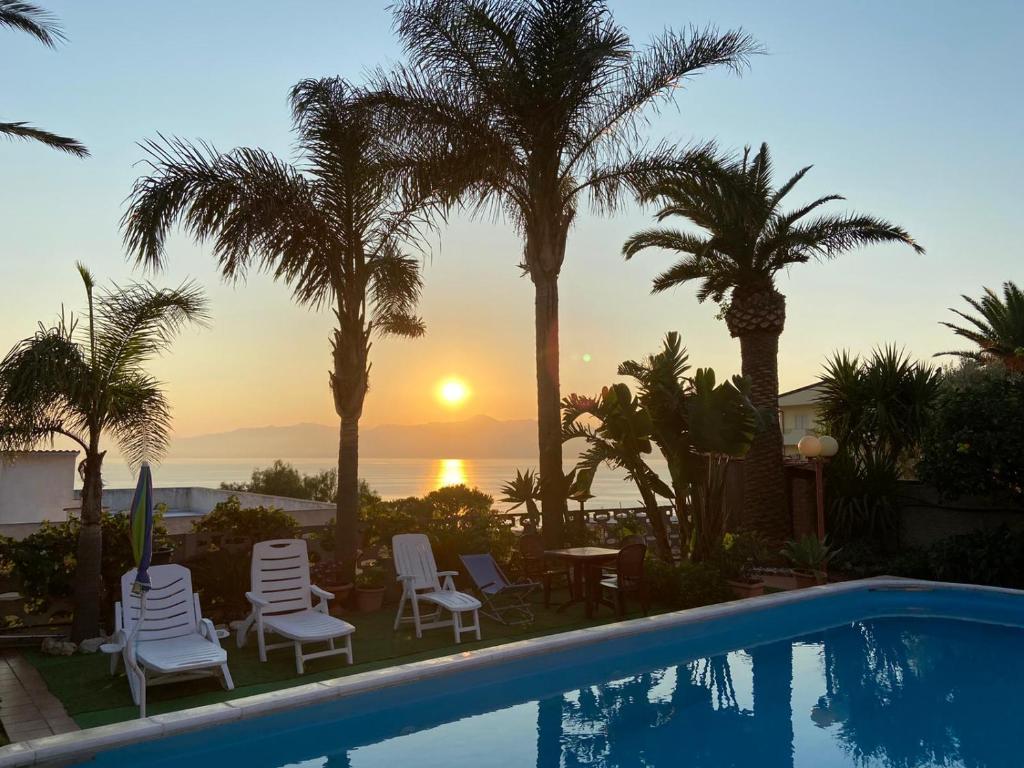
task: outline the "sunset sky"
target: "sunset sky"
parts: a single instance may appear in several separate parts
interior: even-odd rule
[[[812,382],[825,356],[839,347],[860,351],[891,341],[924,358],[958,344],[940,323],[960,298],[1008,279],[1023,280],[1019,234],[1022,205],[1024,102],[1018,51],[1024,8],[1020,3],[917,0],[848,2],[735,0],[613,2],[615,16],[640,43],[667,25],[743,26],[769,49],[741,79],[719,71],[694,81],[650,128],[651,137],[715,139],[728,148],[768,141],[781,177],[809,164],[816,166],[792,197],[793,205],[831,191],[846,195],[849,207],[900,222],[929,250],[925,257],[895,246],[860,251],[834,263],[805,265],[779,281],[789,303],[779,362],[783,390]],[[117,224],[143,154],[135,143],[159,133],[206,140],[223,149],[254,144],[288,157],[292,149],[286,92],[299,78],[340,75],[358,82],[364,69],[399,59],[384,1],[318,0],[290,3],[237,0],[156,2],[40,0],[62,20],[69,42],[53,52],[22,34],[0,30],[1,115],[82,139],[93,155],[82,161],[33,144],[0,143],[0,286],[0,353],[65,307],[80,308],[84,296],[72,262],[82,259],[104,281],[138,278],[124,258]],[[521,244],[510,224],[457,217],[435,237],[426,262],[422,313],[429,327],[426,339],[377,341],[364,425],[442,420],[482,413],[498,418],[535,417],[532,285],[518,272]],[[153,280],[170,285],[192,276],[208,289],[213,319],[210,329],[189,331],[153,369],[167,384],[179,435],[191,435],[248,426],[336,421],[328,388],[330,314],[296,307],[286,287],[254,273],[245,284],[227,285],[217,275],[209,252],[179,235],[169,247],[169,268]],[[625,264],[619,253],[624,238],[650,222],[650,213],[633,208],[611,220],[582,214],[571,234],[561,284],[562,392],[591,392],[613,379],[617,362],[655,350],[666,330],[681,330],[694,364],[737,373],[740,351],[711,304],[699,305],[691,288],[650,297],[650,280],[672,257],[650,251]],[[469,389],[455,405],[438,397],[438,386],[453,376]]]

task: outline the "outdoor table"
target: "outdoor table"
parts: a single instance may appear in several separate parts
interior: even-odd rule
[[[619,554],[619,550],[601,547],[573,547],[564,549],[549,550],[545,552],[546,556],[563,561],[568,565],[572,573],[572,593],[569,600],[557,608],[557,612],[562,612],[572,605],[582,601],[585,605],[585,614],[588,619],[592,617],[595,605],[602,602],[612,607],[611,602],[600,600],[600,586],[601,566],[613,562]]]

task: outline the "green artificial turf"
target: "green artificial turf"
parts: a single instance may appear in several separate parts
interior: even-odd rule
[[[586,621],[581,604],[573,606],[563,613],[537,605],[535,609],[536,619],[532,624],[519,627],[507,627],[481,616],[482,641],[465,641],[455,646],[450,628],[430,630],[417,640],[411,626],[405,625],[397,632],[393,630],[394,606],[376,613],[345,615],[356,628],[353,645],[356,664],[348,666],[342,656],[308,661],[305,675],[296,676],[293,651],[289,648],[269,652],[267,663],[259,663],[254,634],[244,649],[238,649],[233,636],[222,642],[228,653],[228,661],[236,690],[226,692],[214,678],[155,686],[148,688],[148,715],[184,709],[409,662],[610,622],[616,617],[605,607],[594,620]],[[70,715],[84,728],[136,718],[139,712],[132,702],[124,674],[112,678],[109,673],[109,657],[102,653],[55,657],[32,651],[25,656],[39,670],[51,692],[62,702]],[[632,611],[630,617],[640,616],[639,611]]]

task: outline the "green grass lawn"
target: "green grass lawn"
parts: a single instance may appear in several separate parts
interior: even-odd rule
[[[341,656],[306,662],[306,675],[296,676],[293,651],[289,648],[269,652],[268,663],[259,663],[254,635],[244,649],[238,649],[233,636],[222,642],[228,652],[228,663],[236,686],[234,691],[224,691],[215,678],[150,687],[148,694],[148,714],[155,714],[194,707],[447,654],[451,652],[476,649],[613,621],[615,615],[605,607],[591,622],[585,619],[582,605],[573,606],[563,614],[535,605],[536,620],[532,624],[520,627],[507,627],[481,616],[482,640],[454,644],[450,628],[430,630],[418,641],[411,627],[405,625],[397,632],[392,629],[395,607],[390,606],[374,614],[353,614],[345,617],[357,627],[352,644],[356,663],[349,667]],[[101,653],[66,657],[52,657],[33,651],[26,654],[43,676],[51,692],[61,700],[68,712],[82,728],[137,718],[138,711],[132,702],[126,678],[109,676],[109,657]],[[554,595],[554,603],[564,599],[564,595]],[[640,616],[639,610],[633,610],[628,617]]]

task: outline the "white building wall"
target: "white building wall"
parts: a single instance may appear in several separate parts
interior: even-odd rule
[[[44,520],[57,522],[67,519],[67,510],[78,506],[74,494],[74,486],[78,451],[33,451],[0,454],[0,526],[18,525],[28,523],[36,524]]]

